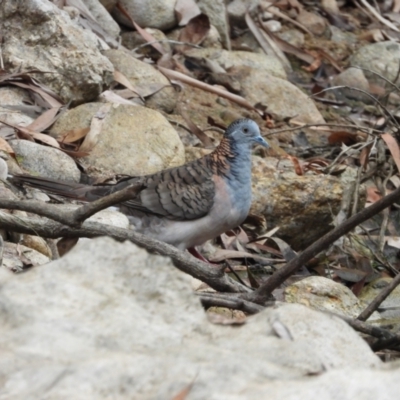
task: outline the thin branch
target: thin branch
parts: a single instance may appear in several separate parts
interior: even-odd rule
[[[277,271],[263,284],[255,291],[250,294],[243,295],[242,298],[260,304],[262,304],[269,299],[271,293],[298,269],[308,261],[337,240],[344,235],[366,220],[374,216],[400,199],[400,188],[397,188],[396,190],[348,219],[336,228],[319,239],[307,248],[299,255]]]
[[[369,72],[377,76],[393,87],[396,91],[400,91],[399,87],[393,82],[384,76],[371,69],[358,66],[353,66],[350,68],[354,68]]]
[[[75,223],[72,225],[80,224],[88,218],[98,212],[104,209],[131,199],[136,197],[142,186],[143,185],[139,182],[122,189],[116,192],[98,199],[92,202],[87,203],[75,210],[72,214],[72,218]]]
[[[0,199],[0,208],[24,211],[34,213],[41,216],[44,216],[65,225],[72,226],[80,226],[84,220],[104,209],[131,199],[137,194],[141,187],[141,183],[137,184],[131,185],[123,189],[94,201],[85,204],[72,211],[69,209],[66,210],[62,205],[46,204],[40,201],[32,200],[16,200]]]
[[[159,71],[165,75],[170,81],[175,79],[192,86],[209,92],[218,95],[238,104],[243,107],[261,114],[259,110],[258,110],[244,98],[240,96],[218,88],[214,86],[205,83],[196,79],[190,77],[182,73],[164,67],[158,66]]]
[[[362,93],[371,99],[381,107],[389,117],[397,128],[400,131],[400,127],[395,117],[379,100],[369,93],[363,90],[345,85],[340,85],[342,86],[336,86],[324,89],[317,93],[310,95],[310,97],[313,97],[325,92],[338,89],[347,89]]]
[[[383,131],[371,128],[366,128],[355,125],[341,124],[323,123],[319,123],[311,124],[313,123],[309,123],[307,124],[302,124],[296,127],[288,128],[284,128],[277,130],[272,131],[265,135],[264,136],[266,137],[271,136],[275,134],[283,132],[287,132],[299,130],[306,128],[321,127],[327,127],[351,129],[359,130],[368,134],[371,134],[371,132],[374,132],[380,135]]]
[[[91,238],[101,236],[108,236],[120,241],[128,240],[148,250],[148,251],[170,257],[174,261],[174,265],[182,271],[204,282],[217,291],[228,292],[246,292],[250,290],[232,279],[221,271],[213,267],[206,263],[202,262],[170,245],[145,236],[129,229],[125,229],[90,221],[86,221],[79,227],[68,227],[61,223],[49,220],[34,218],[25,218],[19,217],[0,211],[0,226],[4,229],[16,232],[34,235],[38,235],[47,238],[55,238],[64,237],[68,238],[85,237]]]
[[[187,42],[183,42],[175,40],[167,39],[158,39],[160,40],[150,41],[152,42],[147,42],[136,47],[131,50],[132,52],[136,52],[138,50],[147,46],[152,45],[156,43],[161,43],[165,42],[178,45],[184,45],[193,47],[198,49],[202,49],[202,46],[197,45],[192,43]]]
[[[391,22],[380,15],[366,0],[360,0],[361,4],[379,21],[391,29],[397,32],[399,32],[399,29]]]
[[[397,274],[393,280],[385,287],[381,290],[381,291],[369,305],[368,305],[366,309],[361,312],[361,314],[356,318],[361,321],[365,321],[371,316],[373,312],[377,310],[379,306],[391,293],[400,283],[400,274]]]
[[[216,293],[196,293],[200,298],[202,305],[207,309],[211,307],[224,307],[236,310],[240,310],[249,314],[255,314],[264,310],[265,307],[239,298],[233,295],[224,294]],[[271,307],[275,302],[271,302]]]

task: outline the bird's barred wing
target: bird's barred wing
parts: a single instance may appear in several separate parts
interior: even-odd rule
[[[175,220],[191,220],[200,218],[208,213],[211,209],[213,205],[215,193],[215,186],[212,174],[210,170],[206,165],[207,159],[201,159],[183,166],[167,170],[147,177],[143,189],[136,199],[124,203],[125,206],[147,213],[154,214]]]

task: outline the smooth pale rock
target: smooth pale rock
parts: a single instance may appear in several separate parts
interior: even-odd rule
[[[12,175],[16,174],[20,174],[24,173],[23,171],[15,159],[7,153],[3,152],[5,151],[0,151],[0,158],[1,158],[7,163],[8,173]]]
[[[122,73],[126,77],[142,96],[146,98],[146,106],[157,109],[160,109],[166,112],[172,112],[176,105],[177,98],[177,94],[166,77],[152,66],[135,58],[124,51],[120,50],[107,50],[104,53],[114,65],[115,69]]]
[[[359,300],[349,288],[328,278],[317,276],[312,276],[303,279],[285,288],[284,293],[285,301],[291,303],[298,303],[322,311],[329,311],[353,318],[357,318],[364,308]]]
[[[96,21],[101,27],[105,31],[112,37],[115,39],[117,39],[120,33],[120,27],[111,16],[107,10],[106,6],[112,9],[114,5],[110,4],[103,5],[99,0],[82,0]]]
[[[312,100],[307,95],[294,85],[286,80],[271,75],[270,73],[259,70],[252,70],[245,67],[237,71],[236,76],[241,84],[241,94],[252,104],[262,103],[267,106],[268,113],[271,113],[276,120],[283,120],[289,118],[302,123],[324,123],[325,121]]]
[[[268,227],[279,226],[278,236],[287,242],[296,250],[303,249],[312,243],[333,228],[332,217],[339,211],[343,195],[344,185],[337,177],[326,175],[317,175],[307,174],[299,177],[293,170],[293,165],[282,160],[278,162],[275,158],[268,158],[253,157],[252,192],[252,205],[250,213],[261,214],[266,218]]]
[[[113,82],[113,66],[98,50],[98,39],[91,31],[82,28],[72,21],[67,12],[61,10],[49,1],[45,0],[23,1],[5,0],[0,3],[0,21],[2,31],[8,33],[3,37],[2,50],[2,56],[6,70],[25,70],[36,69],[47,72],[43,74],[32,74],[41,82],[47,85],[59,95],[66,102],[80,103],[94,99]]]
[[[185,52],[186,55],[194,58],[203,59],[209,59],[217,63],[226,70],[243,67],[250,67],[251,69],[250,73],[257,71],[264,71],[278,78],[286,79],[286,74],[279,60],[274,57],[259,53],[254,53],[242,51],[232,51],[204,48],[206,49],[193,49]]]
[[[118,1],[119,0],[99,0],[100,3],[105,7],[108,12],[111,12],[112,10],[116,5]]]
[[[129,221],[128,217],[124,214],[118,211],[113,207],[109,207],[111,208],[101,210],[93,215],[87,219],[87,221],[100,223],[113,226],[118,228],[129,229]],[[74,211],[81,206],[80,205],[72,204],[62,204],[63,209],[68,210]]]
[[[80,172],[74,160],[62,151],[55,148],[49,147],[25,140],[13,140],[9,142],[15,153],[20,166],[27,172],[33,175],[57,180],[61,180],[73,182],[79,182],[80,178]]]
[[[10,86],[0,87],[0,119],[10,124],[26,126],[30,124],[33,120],[39,116],[40,108],[36,108],[33,106],[29,106],[30,98],[28,92],[21,88]],[[10,133],[13,132],[13,128],[9,127]],[[2,123],[1,126],[5,126]]]
[[[5,181],[7,179],[8,171],[8,166],[6,161],[1,157],[0,158],[0,179],[1,181]]]
[[[133,18],[137,24],[143,28],[154,28],[162,30],[167,30],[176,26],[178,22],[175,13],[175,6],[176,0],[121,0],[119,1],[122,6],[129,14]],[[116,20],[121,23],[130,27],[133,27],[131,21],[126,18],[119,10],[115,8],[112,13]]]
[[[245,15],[247,11],[256,8],[260,0],[234,0],[229,2],[227,6],[227,11],[229,19],[231,26],[236,26],[242,28],[247,28],[247,25],[245,21]]]
[[[369,93],[369,83],[365,76],[363,70],[356,68],[349,68],[334,77],[332,81],[332,86],[348,86],[348,88],[342,88],[337,90],[340,94],[345,96],[345,97],[370,103],[372,100],[368,95],[355,90],[349,89],[352,88],[359,89],[365,92]]]
[[[197,3],[201,11],[209,17],[211,25],[215,26],[221,38],[222,44],[225,49],[229,50],[231,49],[230,36],[230,29],[228,20],[227,15],[226,4],[225,0],[198,0]]]
[[[393,41],[386,41],[384,42],[373,43],[361,47],[356,51],[350,59],[350,65],[356,67],[361,67],[371,70],[369,71],[363,71],[368,80],[385,87],[388,84],[381,78],[377,75],[381,75],[393,82],[398,75],[399,62],[400,56],[400,44]]]
[[[316,13],[310,12],[304,9],[300,9],[300,11],[296,18],[297,22],[298,22],[304,26],[309,30],[315,35],[320,36],[324,33],[327,25],[324,19]]]
[[[165,118],[158,112],[141,106],[125,105],[113,105],[104,117],[101,131],[97,138],[97,142],[90,154],[80,160],[86,167],[90,175],[108,174],[124,174],[136,176],[153,173],[163,169],[180,165],[185,162],[184,149],[178,134]],[[53,126],[50,133],[55,137],[61,137],[67,130],[89,127],[92,119],[104,104],[100,103],[87,103],[70,110],[60,117]]]
[[[121,34],[122,44],[124,46],[130,50],[135,50],[135,52],[153,59],[157,59],[160,57],[160,53],[151,46],[147,44],[149,43],[136,31],[128,31]],[[160,41],[159,44],[163,49],[167,53],[171,52],[171,46],[165,34],[161,31],[157,29],[149,28],[145,28],[145,31],[151,34],[155,39]],[[140,46],[143,46],[139,49],[136,49]]]
[[[95,214],[88,219],[88,221],[101,223],[104,224],[114,226],[114,227],[128,229],[129,227],[129,221],[128,217],[124,214],[115,210],[109,209],[105,209]]]
[[[304,46],[305,41],[305,37],[304,33],[297,29],[289,29],[282,32],[277,32],[277,36],[283,40],[296,47],[300,47]]]
[[[32,249],[46,256],[49,260],[50,261],[52,257],[52,254],[50,249],[48,245],[44,239],[40,237],[36,236],[28,235],[22,235],[20,243],[22,244],[28,248]]]
[[[370,382],[362,380],[372,371],[377,377],[372,394],[380,393],[379,399],[385,399],[400,389],[398,366],[389,371],[382,370],[381,362],[359,335],[341,320],[295,304],[269,309],[247,320],[243,326],[213,325],[208,322],[197,298],[190,290],[190,278],[173,267],[169,259],[149,254],[130,243],[118,243],[105,237],[79,243],[63,258],[19,276],[0,268],[0,321],[1,325],[0,394],[3,398],[84,399],[172,399],[194,381],[187,398],[192,400],[217,399],[288,398],[292,399],[316,397],[294,397],[300,393],[317,393],[322,400],[337,398],[342,400],[369,399],[360,388],[371,387]],[[338,381],[340,397],[329,397]],[[328,385],[329,389],[326,396],[324,388]],[[333,382],[326,378],[336,377]]]
[[[381,304],[378,309],[381,316],[386,319],[395,319],[399,320],[400,314],[400,288],[398,285],[385,300]],[[393,278],[387,277],[383,277],[375,280],[371,282],[362,289],[359,296],[360,301],[365,307],[374,300],[377,295],[387,286],[392,282]]]

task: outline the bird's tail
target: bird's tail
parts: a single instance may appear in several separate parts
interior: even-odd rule
[[[58,181],[47,178],[34,176],[23,174],[16,174],[7,179],[16,185],[25,185],[42,190],[45,192],[76,200],[87,201],[93,201],[115,191],[110,185],[94,186],[87,185],[64,181]]]

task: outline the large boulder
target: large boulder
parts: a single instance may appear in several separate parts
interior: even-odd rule
[[[198,299],[190,290],[190,278],[174,268],[168,258],[152,255],[130,243],[118,243],[106,237],[80,243],[63,258],[18,275],[0,268],[0,321],[1,325],[0,394],[4,398],[106,399],[111,398],[169,399],[174,397],[193,384],[187,399],[214,399],[283,398],[287,399],[312,398],[317,392],[322,400],[332,399],[351,400],[355,398],[362,400],[395,398],[400,389],[398,366],[389,370],[381,369],[381,362],[361,337],[340,319],[317,312],[300,305],[285,305],[267,310],[249,319],[241,326],[213,325],[208,321]]]
[[[49,133],[60,140],[67,131],[74,129],[90,127],[92,119],[97,113],[102,113],[102,128],[94,140],[93,146],[88,155],[81,160],[90,175],[105,174],[124,174],[136,176],[150,174],[166,168],[178,166],[185,162],[185,158],[183,145],[177,133],[162,114],[154,110],[139,106],[131,105],[95,103],[86,103],[68,111],[59,118]],[[108,111],[101,111],[106,107]]]
[[[76,23],[71,20],[68,13],[61,10],[48,0],[5,0],[0,3],[0,28],[3,33],[2,44],[2,57],[6,70],[38,70],[44,72],[33,74],[39,81],[47,85],[59,95],[66,102],[71,101],[76,104],[92,100],[111,84],[113,77],[113,67],[109,60],[100,53],[96,36],[91,31],[82,28]]]

